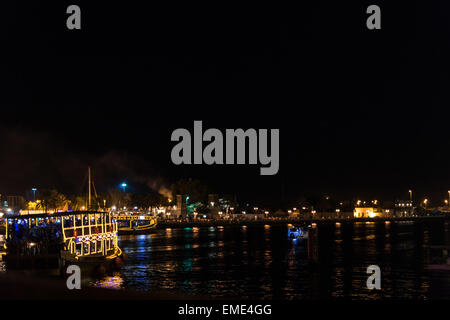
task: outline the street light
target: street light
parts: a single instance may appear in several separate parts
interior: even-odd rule
[[[127,185],[124,181],[121,185],[122,189],[123,187],[123,192],[127,191],[126,190]]]
[[[33,192],[33,201],[36,201],[36,194],[37,188],[33,188],[31,189]],[[449,193],[450,195],[450,192]]]
[[[412,201],[412,190],[408,190],[410,197],[410,201]]]

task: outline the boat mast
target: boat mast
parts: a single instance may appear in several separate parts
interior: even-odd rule
[[[89,166],[88,168],[88,208],[87,206],[88,210],[91,208],[91,170]]]

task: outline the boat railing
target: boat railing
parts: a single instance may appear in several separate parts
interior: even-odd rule
[[[147,215],[129,214],[131,215],[123,214],[114,214],[113,217],[118,220],[156,220],[156,217]]]
[[[115,250],[118,248],[117,239],[117,234],[118,228],[117,223],[110,213],[80,213],[64,216],[62,220],[62,224],[63,238],[66,246],[66,250],[78,257],[94,255],[107,255],[111,250]]]

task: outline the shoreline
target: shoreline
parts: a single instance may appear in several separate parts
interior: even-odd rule
[[[189,227],[232,226],[255,225],[264,225],[303,224],[313,224],[311,223],[322,224],[349,223],[354,223],[358,222],[362,223],[369,222],[410,222],[443,221],[450,220],[450,215],[443,215],[441,216],[432,216],[410,217],[387,217],[365,218],[346,218],[312,219],[284,218],[260,219],[253,220],[249,219],[227,220],[216,220],[176,221],[158,221],[156,227],[149,230],[151,232],[152,230],[164,228]],[[0,226],[0,234],[5,234],[6,229],[5,226]]]
[[[447,215],[443,216],[435,216],[413,217],[388,217],[366,218],[341,218],[319,219],[295,219],[285,218],[271,219],[243,220],[245,219],[237,220],[219,220],[197,221],[159,221],[156,228],[185,227],[206,227],[211,226],[256,225],[270,225],[293,224],[309,224],[313,223],[320,224],[350,223],[361,222],[361,223],[368,222],[421,222],[430,221],[449,220],[450,216]]]

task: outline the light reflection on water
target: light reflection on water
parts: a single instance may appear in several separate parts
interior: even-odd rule
[[[0,254],[0,272],[2,272],[6,271],[6,268],[2,257]],[[5,236],[1,234],[0,235],[0,243],[2,246],[5,239]]]
[[[234,226],[191,228],[171,228],[156,230],[154,234],[120,236],[119,245],[128,255],[128,260],[121,272],[93,284],[99,286],[154,291],[166,289],[193,294],[216,297],[235,297],[257,299],[347,298],[354,299],[404,298],[429,299],[450,297],[450,274],[430,274],[425,268],[427,245],[450,245],[447,223],[415,224],[383,223],[346,223],[316,226],[318,249],[318,263],[313,267],[309,260],[306,242],[299,240],[289,240],[287,236],[287,226],[266,225],[256,226]],[[378,264],[382,271],[382,290],[377,292],[366,289],[367,267],[372,264]]]
[[[123,278],[121,274],[117,272],[112,276],[107,276],[99,280],[95,281],[92,285],[98,287],[112,289],[122,289],[123,287]]]

